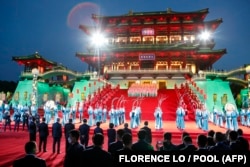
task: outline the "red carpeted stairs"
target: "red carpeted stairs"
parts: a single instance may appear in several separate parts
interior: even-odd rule
[[[177,96],[175,90],[171,89],[172,90],[164,89],[160,89],[162,90],[158,90],[158,97],[143,97],[140,104],[142,112],[142,119],[145,120],[154,120],[154,112],[157,106],[158,106],[158,102],[161,97],[166,99],[162,102],[161,106],[163,113],[163,120],[175,120],[176,110],[178,102]],[[109,110],[112,102],[112,99],[119,98],[123,96],[125,100],[126,118],[129,118],[129,114],[132,109],[132,107],[137,98],[135,97],[128,97],[127,90],[123,89],[118,89],[120,90],[117,90],[113,97],[108,101],[107,105]],[[118,100],[114,101],[114,103],[115,107],[117,104]]]

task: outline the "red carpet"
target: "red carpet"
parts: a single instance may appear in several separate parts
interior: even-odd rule
[[[7,132],[0,132],[0,167],[11,167],[13,162],[17,158],[24,156],[24,145],[27,140],[28,142],[29,136],[27,131],[12,132],[14,131],[5,130]],[[63,137],[62,139],[61,150],[61,154],[52,154],[52,138],[51,133],[48,139],[48,143],[47,148],[48,152],[44,153],[39,153],[36,155],[43,158],[46,160],[48,167],[62,167],[64,155],[65,155],[65,141]],[[164,132],[169,131],[167,132],[172,132],[173,136],[173,141],[176,145],[181,142],[180,138],[181,132],[177,129],[174,121],[164,121],[164,126],[163,130],[154,130],[154,121],[149,121],[149,124],[152,130],[153,136],[153,140],[152,144],[154,147],[158,140],[162,140]],[[194,121],[186,121],[186,127],[185,131],[189,132],[193,139],[193,141],[195,144],[197,135],[204,132],[196,128]],[[225,132],[226,129],[218,127],[212,124],[209,124],[209,128],[218,131]],[[243,130],[245,132],[245,136],[250,140],[250,133],[249,128],[240,126]],[[139,128],[133,130],[133,141],[137,140],[136,134],[139,129]],[[105,134],[108,127],[108,123],[103,123],[101,126],[104,130]],[[107,149],[107,143],[106,145],[107,139],[105,142],[104,149]],[[91,136],[92,136],[94,127],[92,127]],[[78,128],[80,124],[79,122],[76,126]],[[116,128],[121,128],[124,126],[122,125]],[[37,141],[38,143],[38,136]]]

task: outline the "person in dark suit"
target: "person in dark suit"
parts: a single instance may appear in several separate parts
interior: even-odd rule
[[[46,166],[46,162],[45,160],[40,158],[35,155],[36,153],[37,146],[35,141],[30,141],[25,144],[25,149],[26,155],[23,157],[14,161],[13,163],[13,167],[46,167],[47,165]]]
[[[137,134],[138,138],[138,141],[132,144],[132,150],[135,151],[154,151],[154,149],[152,145],[147,142],[146,141],[146,131],[142,129],[140,129]]]
[[[68,149],[70,144],[69,144],[68,140],[67,140],[69,136],[69,132],[74,129],[75,129],[75,125],[72,123],[73,121],[70,117],[68,124],[67,122],[64,126],[64,133],[66,146],[65,147],[65,152],[67,152],[67,148]]]
[[[229,146],[232,151],[242,151],[242,149],[240,143],[237,139],[238,138],[238,134],[237,131],[232,130],[232,131],[229,132],[229,139],[230,143]]]
[[[208,137],[207,136],[203,134],[199,134],[197,137],[197,143],[198,147],[197,151],[201,151],[200,152],[204,151],[208,151],[208,146],[207,145],[208,141]]]
[[[123,148],[116,151],[118,152],[115,153],[121,154],[128,153],[132,153],[132,135],[128,133],[126,133],[122,136]]]
[[[197,147],[193,144],[192,139],[190,136],[185,136],[187,137],[184,137],[183,141],[185,145],[185,147],[179,150],[182,151],[196,151],[197,149]]]
[[[147,133],[146,138],[145,140],[149,143],[151,144],[152,142],[152,134],[151,130],[148,126],[148,121],[145,121],[144,123],[144,127],[140,128],[143,129],[147,132],[145,133]]]
[[[94,134],[99,133],[103,134],[103,129],[100,127],[101,123],[99,122],[96,123],[96,128],[94,130]]]
[[[184,131],[183,133],[182,131],[182,136],[181,137],[182,143],[178,145],[177,146],[177,150],[180,150],[184,148],[185,147],[184,138],[187,136],[189,136],[189,133]]]
[[[62,126],[60,122],[60,118],[57,118],[57,120],[54,124],[53,122],[52,128],[53,144],[53,148],[52,146],[53,152],[54,154],[56,151],[56,143],[57,145],[57,154],[60,154],[60,145],[62,134]]]
[[[114,124],[113,123],[109,123],[109,129],[107,129],[108,143],[109,146],[111,144],[109,143],[115,142],[116,138],[116,129],[114,129]]]
[[[242,129],[238,129],[237,131],[238,135],[237,141],[240,143],[242,151],[249,151],[249,143],[247,139],[243,137],[243,130]]]
[[[92,140],[92,141],[94,145],[92,148],[85,150],[84,150],[81,158],[82,162],[81,161],[82,165],[83,166],[87,164],[91,164],[91,166],[114,166],[114,160],[112,155],[108,152],[102,149],[103,147],[104,142],[104,138],[103,134],[99,133],[97,133],[93,135]]]
[[[29,120],[29,115],[27,111],[26,110],[22,116],[22,128],[23,132],[26,124],[27,129],[29,129],[29,122],[28,124]]]
[[[42,144],[43,146],[43,152],[47,152],[46,148],[47,142],[47,137],[49,136],[49,132],[48,125],[45,121],[47,120],[43,117],[42,120],[42,124],[41,122],[38,126],[39,138],[39,152],[41,152]]]
[[[124,126],[124,133],[128,133],[132,135],[132,131],[129,127],[128,123],[125,123]]]
[[[213,130],[209,130],[207,134],[207,147],[210,147],[215,145],[214,138],[215,131]]]
[[[231,150],[229,146],[230,145],[225,144],[225,135],[223,133],[219,132],[215,132],[214,139],[215,143],[216,143],[215,145],[210,147],[209,150],[210,151],[229,151]]]
[[[112,154],[113,154],[118,150],[123,148],[123,145],[122,138],[125,133],[124,134],[124,129],[118,129],[116,133],[116,141],[109,144],[108,147],[108,152]]]
[[[89,135],[90,127],[87,123],[87,119],[83,119],[83,124],[79,126],[80,136],[80,143],[86,147],[88,146],[89,139]]]
[[[70,144],[70,145],[66,153],[64,163],[64,167],[79,167],[81,166],[80,159],[81,161],[81,156],[83,153],[84,149],[85,149],[83,145],[78,142],[79,140],[80,134],[79,130],[74,129],[69,132],[69,136],[68,139],[67,139]]]
[[[33,117],[31,117],[31,120],[29,124],[29,131],[30,141],[36,141],[36,137],[37,127],[35,122],[35,118]]]
[[[165,132],[163,137],[164,139],[164,141],[163,142],[159,141],[157,142],[156,146],[157,150],[162,151],[173,151],[177,150],[177,146],[172,143],[172,133],[170,132]],[[164,144],[161,146],[159,145]]]

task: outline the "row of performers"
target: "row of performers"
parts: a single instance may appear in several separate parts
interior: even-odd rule
[[[223,127],[227,129],[234,130],[238,130],[238,121],[240,117],[240,121],[241,125],[250,127],[250,108],[246,110],[247,109],[242,109],[239,113],[238,111],[234,105],[230,103],[227,103],[224,108],[224,110],[218,110],[216,106],[213,108],[212,112],[208,111],[205,106],[206,105],[202,105],[201,108],[197,108],[195,112],[195,119],[197,127],[204,130],[205,131],[207,131],[208,127],[208,123],[209,121],[218,126]]]
[[[116,126],[120,125],[125,123],[126,119],[126,112],[124,107],[119,107],[121,108],[115,109],[113,105],[108,112],[106,106],[96,105],[95,109],[91,104],[87,109],[88,119],[88,125],[93,126],[98,122],[106,122],[109,116],[109,123],[113,123]],[[46,123],[49,124],[52,122],[56,122],[57,118],[62,115],[62,125],[66,124],[70,118],[74,121],[72,122],[76,124],[77,112],[76,106],[71,106],[65,107],[61,105],[53,105],[46,103],[43,108],[44,112],[43,117],[45,117]],[[23,119],[21,118],[26,118],[30,116],[36,117],[40,119],[37,108],[34,106],[20,105],[13,106],[14,113],[11,118],[15,121]],[[129,114],[130,118],[130,124],[131,128],[136,128],[140,125],[141,121],[141,108],[138,106],[133,108]],[[162,110],[158,107],[154,113],[156,121],[156,128],[161,130],[162,126]],[[6,113],[10,114],[10,107],[6,103],[4,109],[0,113]],[[83,111],[80,106],[78,110],[80,121],[81,122],[83,115]],[[4,117],[1,117],[1,121],[2,119]],[[62,114],[58,114],[61,112]]]
[[[238,120],[240,120],[240,124],[243,126],[247,126],[250,127],[250,107],[247,109],[244,108],[239,111],[231,104],[226,104],[225,109],[225,111],[221,110],[219,110],[215,107],[214,106],[213,112],[210,113],[210,121],[214,123],[216,125],[221,127],[225,127],[225,128],[234,130],[238,129]]]
[[[1,122],[3,118],[4,119],[12,113],[9,111],[13,110],[14,112],[11,116],[10,118],[11,120],[12,121],[16,119],[23,118],[26,114],[27,116],[27,114],[32,116],[35,117],[38,115],[37,108],[36,106],[32,105],[31,106],[25,105],[10,105],[6,103],[2,103],[0,106],[0,120]]]
[[[125,109],[126,108],[122,107],[118,109],[114,109],[113,106],[109,112],[107,112],[107,108],[106,106],[102,107],[97,105],[95,108],[90,105],[87,110],[88,118],[89,116],[89,120],[88,122],[90,126],[92,126],[96,124],[96,122],[105,122],[107,121],[107,117],[109,117],[110,121],[110,123],[112,123],[116,126],[123,124],[125,121]],[[52,122],[56,122],[57,118],[61,115],[62,115],[62,123],[63,125],[67,123],[70,117],[73,121],[73,123],[76,123],[77,114],[79,114],[80,122],[82,122],[83,116],[83,112],[82,108],[79,108],[77,113],[77,111],[76,106],[71,106],[65,107],[59,104],[57,105],[52,105],[48,103],[46,103],[43,108],[44,114],[43,112],[43,116],[45,119],[47,124],[50,124]],[[0,109],[0,120],[5,119],[9,116],[10,116],[10,121],[18,121],[28,117],[37,117],[40,119],[37,108],[34,106],[21,105],[13,106],[13,115],[9,115],[11,114],[10,110],[10,106],[8,104],[4,104]]]
[[[26,126],[28,130],[30,121],[35,120],[35,121],[38,125],[40,122],[40,117],[38,113],[34,113],[34,106],[33,106],[29,108],[26,104],[23,108],[19,105],[18,107],[14,105],[12,107],[8,104],[4,104],[0,106],[0,122],[2,122],[2,120],[5,120],[4,125],[4,131],[5,131],[7,126],[9,126],[10,131],[11,129],[11,122],[14,121],[14,131],[17,130],[18,132],[20,123],[22,123],[23,131],[25,127]],[[13,108],[14,112],[11,116],[11,112],[10,112]],[[32,111],[33,115],[32,115],[30,111]]]

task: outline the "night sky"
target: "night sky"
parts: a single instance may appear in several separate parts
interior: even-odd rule
[[[207,21],[222,18],[223,22],[213,35],[216,45],[214,49],[227,49],[227,53],[218,61],[212,66],[216,69],[232,70],[240,67],[246,64],[250,64],[249,42],[250,36],[250,0],[96,0],[90,1],[68,0],[0,0],[0,80],[14,81],[18,81],[21,72],[24,68],[12,60],[12,56],[23,56],[30,55],[37,52],[45,58],[62,64],[70,69],[82,72],[86,71],[86,65],[75,56],[76,52],[86,52],[85,44],[87,41],[86,35],[78,28],[79,24],[94,25],[91,16],[92,13],[106,15],[110,16],[127,14],[131,10],[135,12],[162,11],[172,8],[172,10],[182,12],[194,11],[209,8],[209,13],[204,21]]]

